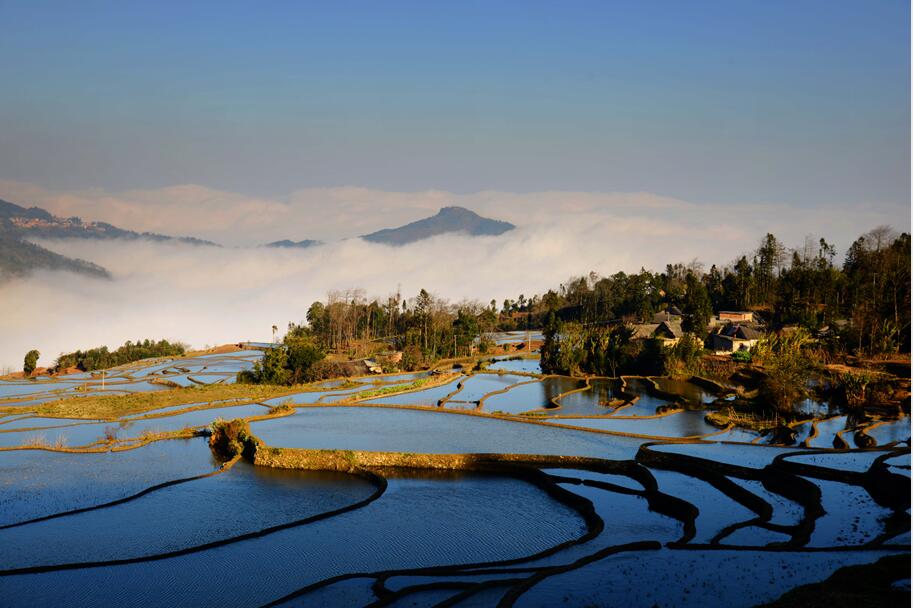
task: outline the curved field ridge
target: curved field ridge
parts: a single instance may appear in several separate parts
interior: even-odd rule
[[[795,565],[813,558],[816,568],[804,568],[806,578],[810,571],[826,575],[833,564],[858,563],[867,556],[843,557],[853,546],[838,545],[806,549],[817,520],[824,515],[819,488],[796,473],[814,476],[817,470],[811,466],[793,464],[785,470],[776,464],[790,454],[776,450],[770,453],[771,463],[761,469],[733,464],[722,464],[689,455],[654,451],[644,445],[638,453],[637,463],[580,457],[509,454],[422,454],[276,448],[260,445],[254,461],[265,466],[342,470],[369,467],[381,471],[426,468],[505,471],[550,467],[552,482],[575,483],[590,488],[587,500],[592,505],[599,492],[645,497],[651,510],[666,514],[682,524],[680,538],[653,539],[603,546],[583,555],[573,552],[595,542],[599,534],[591,534],[588,539],[565,548],[569,553],[566,562],[546,561],[561,556],[561,550],[533,559],[485,566],[365,572],[326,579],[285,596],[267,605],[308,605],[307,598],[355,577],[375,577],[372,589],[381,605],[410,597],[420,598],[428,593],[449,591],[454,602],[497,590],[499,606],[528,605],[551,605],[545,581],[579,571],[612,556],[666,546],[700,555],[702,551],[738,551],[758,563],[782,562],[781,575],[790,585],[815,579],[799,578]],[[698,537],[698,527],[703,526],[699,508],[681,498],[659,491],[667,485],[655,476],[665,470],[693,479],[683,487],[703,482],[743,508],[741,518],[730,523],[722,520],[708,530],[709,536]],[[635,478],[644,491],[602,480],[590,474],[574,480],[573,470],[582,469]],[[732,541],[741,530],[759,529],[784,540],[769,543],[741,545]],[[904,548],[883,543],[904,528],[903,521],[888,522],[879,538],[858,548],[863,551],[879,546],[897,551]],[[795,524],[772,523],[776,510],[785,502],[798,505],[803,515]],[[385,582],[392,577],[420,577],[423,582],[391,590]],[[889,507],[895,514],[905,512],[910,502],[897,490]],[[780,595],[773,589],[757,589],[753,597],[766,600]],[[763,484],[764,492],[753,492],[746,485],[733,482],[737,479]],[[854,477],[880,474],[871,470],[864,474],[847,472],[857,483],[866,484],[868,477]],[[883,451],[880,456],[882,462],[904,451]],[[722,566],[703,578],[718,580]],[[566,478],[555,466],[569,469]],[[771,552],[781,557],[763,558]],[[605,522],[593,528],[605,529]],[[738,513],[730,507],[729,516]]]

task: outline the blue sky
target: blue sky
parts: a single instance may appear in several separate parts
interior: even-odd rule
[[[891,208],[910,203],[910,4],[901,0],[818,1],[384,2],[53,2],[0,0],[0,178],[56,189],[151,189],[189,183],[254,196],[281,196],[299,188],[351,185],[394,191],[445,190],[453,192],[562,190],[614,192],[646,191],[699,203],[869,206]]]

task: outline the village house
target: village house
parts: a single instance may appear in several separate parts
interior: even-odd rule
[[[362,362],[365,367],[369,373],[375,374],[379,374],[383,373],[383,368],[379,363],[372,359],[364,359]]]
[[[681,325],[681,321],[677,320],[663,321],[659,323],[643,323],[633,324],[629,326],[633,331],[632,340],[647,340],[656,339],[661,341],[664,346],[670,346],[675,344],[680,340],[684,333]]]
[[[656,330],[659,326],[659,323],[638,323],[628,326],[633,330],[632,339],[637,340],[645,340],[652,339]]]
[[[662,342],[663,346],[670,346],[674,345],[683,337],[684,333],[682,328],[682,324],[680,320],[675,320],[671,321],[662,321],[654,332],[654,337]]]
[[[738,323],[730,323],[720,328],[718,332],[710,334],[709,339],[710,349],[718,354],[722,354],[748,350],[757,343],[762,336],[760,331],[749,326]]]

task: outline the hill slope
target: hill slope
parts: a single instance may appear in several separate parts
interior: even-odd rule
[[[173,237],[150,232],[139,233],[134,231],[122,229],[104,222],[84,222],[80,217],[63,218],[56,216],[38,207],[27,208],[0,199],[0,233],[20,237],[55,238],[124,239],[146,239],[158,241],[167,241],[174,240],[188,244],[217,246],[216,243],[192,237]]]
[[[460,207],[442,207],[436,215],[397,228],[385,229],[360,237],[367,241],[392,245],[403,245],[425,239],[441,234],[461,232],[473,236],[488,236],[499,235],[515,228],[513,224],[507,222],[489,219],[480,216],[470,210]]]
[[[60,270],[72,272],[96,278],[110,279],[111,277],[107,270],[95,264],[80,259],[70,258],[53,252],[38,245],[6,235],[0,234],[0,281],[6,278],[25,276],[36,270]]]

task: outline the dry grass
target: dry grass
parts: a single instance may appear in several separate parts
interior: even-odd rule
[[[711,411],[706,413],[705,418],[707,422],[719,428],[725,428],[732,425],[745,429],[757,431],[761,431],[773,428],[785,424],[793,424],[801,421],[779,416],[775,411],[772,416],[768,416],[752,412],[739,412],[730,407],[716,412]]]
[[[216,384],[126,395],[96,395],[81,397],[70,397],[46,403],[36,407],[34,411],[40,415],[56,417],[94,419],[115,419],[125,415],[135,414],[167,407],[230,400],[241,402],[258,401],[301,391],[301,387],[276,386],[266,385]]]
[[[58,435],[53,443],[49,442],[44,435],[40,434],[39,435],[35,435],[22,442],[22,447],[36,448],[61,450],[68,447],[66,437],[62,435]]]
[[[178,430],[164,431],[156,431],[148,430],[143,432],[138,439],[144,443],[166,439],[190,438],[198,435],[199,429],[194,427],[186,426],[183,428]]]
[[[356,393],[342,401],[357,401],[408,392],[435,387],[446,383],[452,380],[456,376],[453,374],[439,374],[439,375],[423,377],[407,384],[394,384],[370,389]]]

